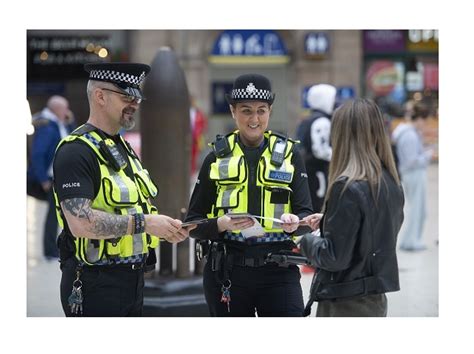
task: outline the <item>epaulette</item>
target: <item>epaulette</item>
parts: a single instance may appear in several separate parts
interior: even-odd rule
[[[287,140],[295,144],[300,142],[298,141],[300,140],[296,140],[288,137],[286,134],[274,131],[268,131],[270,135],[273,135],[278,137],[284,140]]]
[[[121,136],[121,139],[125,144],[127,148],[127,152],[133,157],[140,161],[140,159],[134,150],[129,142],[127,141]]]
[[[86,123],[81,126],[77,128],[72,132],[71,131],[71,135],[75,135],[80,136],[93,131],[97,129],[96,128],[90,124],[89,124]]]

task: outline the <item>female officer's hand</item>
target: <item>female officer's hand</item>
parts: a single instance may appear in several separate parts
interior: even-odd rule
[[[241,217],[237,218],[235,217],[231,218],[226,215],[222,215],[224,216],[219,217],[217,221],[218,227],[218,232],[231,231],[236,230],[240,230],[248,228],[254,225],[254,222],[251,218],[247,217]]]
[[[288,233],[292,233],[293,232],[298,228],[299,220],[298,216],[294,215],[295,214],[283,213],[280,219],[285,223],[282,226],[283,230]]]

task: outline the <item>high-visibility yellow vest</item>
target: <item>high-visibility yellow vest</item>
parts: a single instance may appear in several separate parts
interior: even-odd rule
[[[226,135],[231,152],[223,157],[216,157],[216,161],[211,164],[209,176],[210,180],[215,181],[217,188],[217,198],[208,217],[219,217],[228,212],[240,213],[248,211],[248,174],[248,167],[242,150],[236,140],[238,131]],[[288,138],[282,166],[276,166],[271,163],[272,152],[277,141],[283,137],[268,130],[264,135],[268,140],[268,144],[261,156],[258,164],[256,182],[261,192],[261,216],[279,219],[283,213],[292,213],[290,199],[292,191],[289,185],[293,179],[295,169],[291,162],[295,141]],[[261,220],[262,225],[266,233],[276,234],[283,233],[282,225],[269,220]],[[241,230],[234,230],[233,234],[239,234]]]
[[[158,195],[158,189],[150,177],[148,171],[143,168],[139,160],[121,138],[128,151],[128,163],[131,167],[134,175],[134,179],[129,178],[124,170],[115,171],[99,149],[99,143],[103,140],[107,144],[115,144],[108,138],[102,139],[91,125],[83,125],[62,140],[58,145],[57,149],[64,144],[77,140],[83,141],[94,151],[99,163],[101,178],[99,191],[91,206],[94,209],[118,215],[128,215],[137,213],[158,214],[157,209],[150,203],[149,198]],[[108,258],[118,259],[147,254],[149,248],[157,248],[160,239],[156,236],[142,233],[141,234],[127,235],[109,240],[94,240],[78,236],[74,238],[75,248],[75,255],[77,259],[90,265],[100,262]],[[56,212],[59,225],[64,228],[65,219],[60,208],[56,191],[54,191],[56,206]]]

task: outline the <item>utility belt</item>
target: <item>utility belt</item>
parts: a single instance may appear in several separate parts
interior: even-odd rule
[[[82,269],[85,271],[134,271],[145,270],[146,266],[144,261],[140,263],[130,263],[124,264],[102,265],[96,265],[92,266],[86,265],[82,265]]]
[[[267,252],[263,252],[257,255],[251,256],[246,255],[242,252],[229,247],[225,243],[219,242],[212,242],[209,246],[208,261],[211,261],[211,270],[215,272],[221,270],[226,267],[228,268],[233,266],[250,267],[261,267],[269,265],[275,265],[288,268],[290,265],[305,264],[310,264],[307,258],[297,253],[283,249],[273,253]]]
[[[147,271],[147,257],[143,257],[143,259],[133,262],[121,263],[115,263],[111,262],[106,264],[94,265],[89,265],[79,261],[75,257],[71,257],[65,260],[61,260],[61,270],[65,264],[71,262],[73,267],[84,271],[97,271],[95,272],[103,271],[135,271],[142,270]]]

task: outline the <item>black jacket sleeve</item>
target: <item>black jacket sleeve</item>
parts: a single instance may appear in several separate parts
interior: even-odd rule
[[[301,219],[313,213],[312,209],[312,205],[308,182],[308,178],[305,167],[303,159],[298,151],[294,151],[292,158],[292,163],[295,168],[293,180],[289,187],[293,190],[291,201],[292,213],[296,215]]]
[[[213,151],[206,156],[201,167],[198,178],[193,191],[185,221],[189,221],[207,218],[207,214],[211,212],[212,205],[215,205],[217,190],[215,182],[209,180],[209,173],[211,164],[216,160]],[[192,238],[203,239],[218,239],[219,237],[217,223],[217,219],[214,218],[209,220],[207,223],[198,225],[190,234]]]
[[[351,264],[355,246],[357,239],[362,216],[357,195],[357,191],[350,186],[341,194],[344,185],[343,181],[338,181],[334,185],[330,194],[326,211],[322,221],[323,224],[321,237],[310,234],[303,236],[301,243],[301,248],[302,254],[306,256],[315,267],[332,272],[348,269]]]

